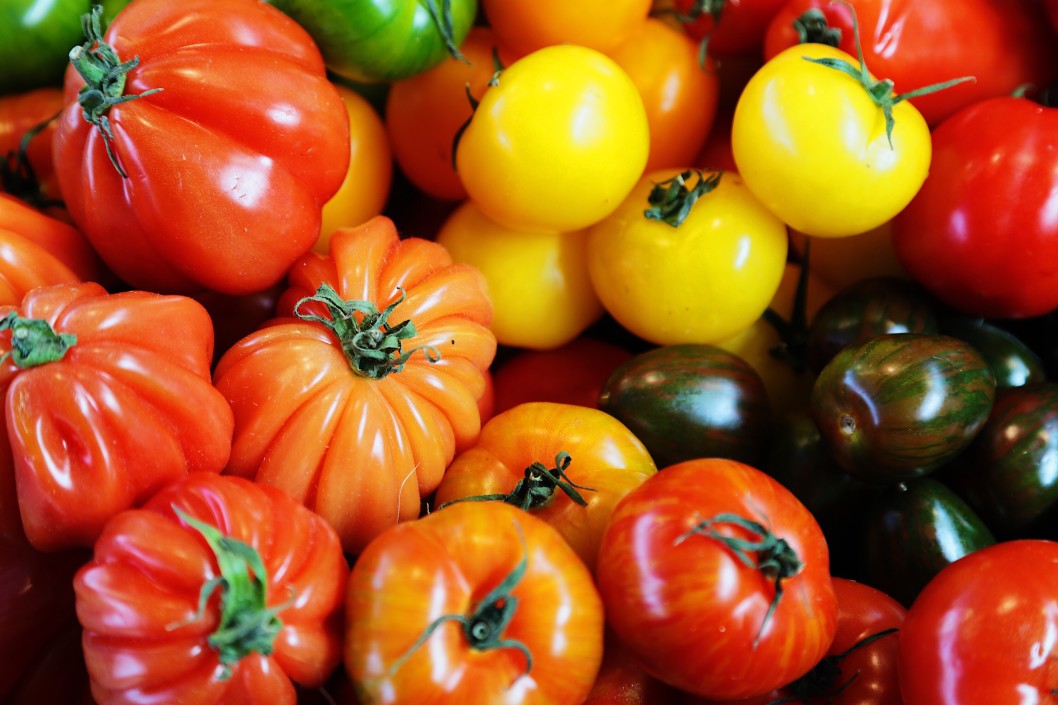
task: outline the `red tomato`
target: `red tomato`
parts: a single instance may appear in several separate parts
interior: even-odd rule
[[[657,471],[655,464],[643,443],[618,419],[595,408],[545,402],[528,402],[503,412],[486,422],[476,443],[453,459],[436,491],[435,505],[440,506],[454,501],[485,497],[496,498],[535,514],[558,531],[590,569],[594,569],[600,539],[616,504],[628,493]]]
[[[379,705],[580,705],[585,700],[600,666],[603,638],[603,612],[591,574],[558,533],[541,520],[509,505],[495,502],[474,502],[453,505],[420,519],[391,528],[370,544],[353,566],[346,600],[345,665],[364,702]]]
[[[805,676],[792,684],[757,697],[735,701],[723,701],[723,705],[766,705],[777,702],[802,703],[806,705],[902,705],[897,674],[898,630],[907,614],[905,608],[890,596],[868,585],[841,578],[832,578],[838,605],[837,631],[826,657]],[[721,705],[720,701],[689,698],[684,705]]]
[[[385,528],[420,515],[420,498],[433,491],[454,454],[473,443],[481,429],[477,403],[485,388],[483,373],[494,357],[497,342],[488,328],[492,309],[479,272],[455,263],[440,244],[415,238],[401,240],[392,221],[380,216],[357,228],[338,230],[331,239],[329,257],[308,253],[291,271],[288,286],[277,304],[278,318],[234,345],[219,361],[214,374],[215,385],[230,403],[236,419],[231,459],[226,471],[280,487],[335,525],[346,551],[356,553]],[[360,336],[350,322],[370,317]],[[319,302],[320,297],[331,297],[329,306]]]
[[[605,641],[603,660],[592,689],[583,705],[676,705],[682,701],[680,692],[656,679],[643,670],[627,647],[608,634]]]
[[[749,54],[759,52],[768,23],[787,0],[705,0],[675,0],[675,7],[689,19],[694,19],[686,25],[687,32],[696,39],[708,38],[708,51],[710,55],[722,57]]]
[[[616,508],[602,539],[595,575],[610,626],[650,674],[684,691],[715,699],[732,699],[765,693],[803,675],[825,655],[836,633],[837,606],[829,572],[828,547],[819,526],[805,507],[786,489],[761,471],[733,460],[697,459],[666,467],[628,494]]]
[[[96,254],[83,235],[72,226],[38,211],[27,203],[7,194],[0,193],[0,305],[18,305],[28,291],[39,286],[82,281],[99,281],[103,275],[102,266]]]
[[[565,345],[549,350],[524,350],[516,353],[492,371],[495,388],[495,413],[502,412],[524,402],[543,401],[578,405],[596,408],[602,387],[613,371],[633,355],[629,350],[607,341],[580,336]]]
[[[143,508],[124,511],[109,522],[95,546],[94,557],[75,577],[77,616],[84,629],[84,651],[94,697],[100,705],[260,703],[295,705],[294,682],[309,686],[322,685],[341,658],[341,612],[348,570],[336,533],[327,523],[276,489],[237,478],[197,472],[157,493]]]
[[[4,330],[0,335],[0,389],[3,395],[10,452],[0,454],[0,477],[6,485],[13,476],[24,530],[31,544],[42,551],[92,545],[107,520],[119,511],[141,504],[167,484],[191,472],[219,472],[227,460],[231,448],[232,411],[209,380],[214,335],[207,311],[190,298],[134,291],[109,295],[96,283],[85,283],[33,289],[18,307],[0,307]]]
[[[59,88],[45,87],[16,95],[0,96],[0,160],[6,160],[8,167],[14,170],[11,183],[5,173],[0,189],[27,200],[60,201],[59,189],[52,160],[51,148],[55,127],[53,119],[64,106],[63,92]],[[26,164],[18,163],[18,155],[21,141],[29,130],[36,128],[44,123],[48,124],[29,141],[25,154],[31,174],[26,172]]]
[[[1007,95],[1023,85],[1042,85],[1058,76],[1058,46],[1038,0],[848,0],[858,19],[864,59],[872,75],[893,80],[897,94],[968,75],[977,79],[910,100],[930,125],[935,126],[962,108],[991,97]],[[822,10],[830,25],[842,30],[838,47],[856,57],[851,15],[841,3],[824,0],[789,0],[770,22],[765,47],[766,59],[799,42],[792,22],[809,9]]]
[[[1051,586],[1058,580],[1058,543],[1041,540],[1005,541],[974,552],[947,566],[929,582],[910,608],[899,634],[899,681],[904,700],[909,705],[1020,705],[1053,702],[1058,673],[1055,632],[1058,601]]]
[[[983,101],[966,108],[935,129],[932,136],[934,154],[929,176],[914,200],[893,220],[892,235],[896,256],[909,274],[945,303],[966,312],[985,317],[1032,317],[1058,308],[1058,239],[1054,194],[1058,192],[1058,108],[1047,108],[1022,98],[1004,97]]]
[[[349,163],[349,122],[344,103],[328,79],[317,46],[300,26],[269,4],[242,0],[137,0],[115,18],[104,39],[121,60],[140,60],[116,82],[94,125],[84,119],[79,96],[88,104],[99,94],[94,89],[78,94],[85,81],[70,67],[65,85],[68,104],[59,119],[53,150],[60,186],[70,214],[112,270],[131,286],[156,291],[191,291],[204,288],[232,294],[252,293],[278,282],[296,259],[310,249],[320,233],[321,209],[342,183]]]
[[[1057,33],[1058,31],[1058,0],[1044,0],[1044,4],[1046,8],[1052,25]]]

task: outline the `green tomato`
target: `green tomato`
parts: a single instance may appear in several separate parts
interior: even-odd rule
[[[108,23],[130,0],[107,0],[94,3],[89,0],[3,0],[0,4],[0,64],[9,69],[0,73],[0,94],[18,93],[44,86],[61,86],[70,49],[85,42],[80,18],[91,10],[92,4],[101,4],[105,7],[104,18]]]
[[[478,5],[477,0],[267,0],[304,27],[317,43],[329,70],[344,78],[361,82],[390,82],[410,77],[436,65],[458,50],[474,21]]]

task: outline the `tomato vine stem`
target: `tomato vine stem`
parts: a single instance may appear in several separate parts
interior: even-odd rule
[[[549,469],[542,462],[535,462],[525,468],[524,475],[510,493],[500,494],[475,495],[452,500],[437,506],[438,510],[456,503],[470,501],[502,501],[526,511],[543,508],[551,504],[556,496],[556,490],[560,490],[575,503],[585,507],[587,503],[578,490],[595,492],[593,488],[585,487],[572,482],[565,472],[573,460],[565,450],[556,454],[554,467]]]

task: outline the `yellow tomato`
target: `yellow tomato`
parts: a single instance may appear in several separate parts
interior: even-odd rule
[[[487,281],[494,308],[491,329],[500,344],[533,349],[552,349],[571,341],[601,316],[603,310],[589,280],[586,259],[587,231],[538,233],[514,230],[492,220],[470,200],[454,210],[436,237],[456,261],[470,264],[480,270]]]
[[[664,170],[644,176],[616,212],[592,228],[588,251],[591,280],[605,308],[622,326],[643,339],[657,344],[712,343],[735,335],[751,325],[768,306],[780,282],[787,257],[788,239],[785,225],[758,202],[736,173],[724,173],[714,189],[699,198],[678,228],[644,217],[654,185],[680,174],[678,170]]]
[[[322,213],[321,233],[313,249],[320,254],[328,254],[330,237],[337,228],[358,226],[382,212],[390,192],[392,176],[392,155],[386,131],[381,118],[368,101],[350,88],[335,83],[349,114],[350,132],[350,161],[346,177],[335,195],[324,205]]]
[[[642,174],[649,150],[649,129],[644,105],[632,80],[613,60],[594,50],[572,45],[546,47],[514,62],[499,75],[498,82],[485,93],[457,147],[457,169],[470,198],[494,220],[514,229],[568,232],[585,228],[605,217],[617,207]]]
[[[768,61],[749,81],[739,97],[732,126],[732,148],[736,164],[747,186],[763,204],[796,230],[818,237],[842,237],[866,232],[890,220],[910,202],[926,178],[931,158],[931,136],[924,118],[909,102],[899,102],[891,109],[894,122],[890,141],[882,108],[874,102],[860,81],[844,72],[806,59],[842,60],[858,68],[858,59],[822,43],[791,46]]]

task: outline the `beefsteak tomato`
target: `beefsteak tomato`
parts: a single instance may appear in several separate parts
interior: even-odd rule
[[[468,266],[455,264],[442,245],[419,238],[400,239],[392,221],[380,215],[357,228],[340,229],[332,236],[328,258],[311,252],[294,267],[276,308],[279,316],[233,346],[218,362],[214,375],[215,386],[230,403],[236,419],[231,459],[226,471],[280,487],[335,525],[346,551],[357,553],[384,528],[420,515],[420,497],[433,491],[456,451],[467,447],[479,436],[480,420],[477,401],[485,389],[484,373],[495,355],[496,340],[488,328],[493,310],[480,273]]]
[[[297,258],[310,249],[320,234],[321,209],[343,181],[349,162],[349,121],[342,99],[327,78],[317,46],[297,24],[268,4],[238,0],[148,0],[128,6],[101,37],[97,12],[88,23],[87,42],[74,52],[65,86],[67,105],[58,121],[52,148],[61,191],[71,216],[110,268],[130,286],[158,292],[188,292],[204,288],[232,294],[253,293],[278,282]]]

